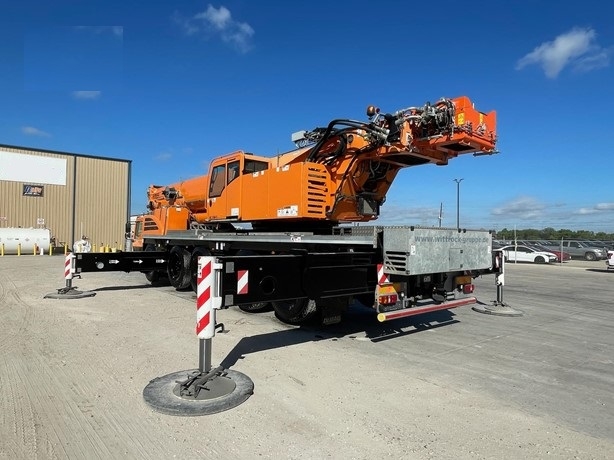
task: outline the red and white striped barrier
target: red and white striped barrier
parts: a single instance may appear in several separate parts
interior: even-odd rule
[[[67,283],[73,279],[73,263],[74,257],[72,253],[70,253],[66,255],[65,260],[65,270],[64,272]]]
[[[200,256],[198,259],[198,274],[196,278],[197,283],[196,292],[196,334],[199,339],[212,339],[215,335],[215,313],[216,303],[214,298],[215,280],[214,265],[215,261],[215,257],[207,256]]]
[[[378,275],[378,284],[381,284],[390,283],[390,280],[388,276],[384,272],[384,266],[383,264],[379,264],[377,265]]]

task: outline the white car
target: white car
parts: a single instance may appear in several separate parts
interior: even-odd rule
[[[506,262],[516,262],[547,263],[556,262],[557,256],[552,253],[531,248],[527,246],[521,245],[515,246],[511,244],[500,249],[504,254]]]
[[[606,265],[607,270],[614,269],[614,250],[608,250],[607,254]]]

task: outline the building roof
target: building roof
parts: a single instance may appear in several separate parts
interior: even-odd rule
[[[4,144],[0,144],[0,148],[4,148],[24,150],[33,152],[46,153],[65,155],[77,157],[89,158],[123,162],[131,163],[133,161],[131,160],[111,157],[107,157],[96,155],[74,153],[70,152],[60,151],[38,148],[19,146]]]

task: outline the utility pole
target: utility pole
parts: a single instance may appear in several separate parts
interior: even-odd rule
[[[441,201],[440,204],[439,219],[439,228],[443,227],[442,226],[443,210],[443,204]]]
[[[453,179],[454,183],[455,181],[457,185],[457,230],[460,230],[460,184],[463,180],[463,178],[459,179]]]

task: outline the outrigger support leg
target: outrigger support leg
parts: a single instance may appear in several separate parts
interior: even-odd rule
[[[501,261],[499,271],[496,272],[495,281],[497,292],[497,297],[495,301],[493,301],[491,305],[479,304],[472,307],[473,310],[480,313],[502,316],[518,317],[523,315],[523,312],[512,308],[503,301],[504,269],[505,263],[503,257],[499,260]]]
[[[88,297],[92,297],[96,295],[96,293],[92,291],[79,291],[76,286],[72,286],[72,280],[75,276],[80,278],[80,275],[75,275],[75,259],[74,254],[70,253],[66,255],[65,262],[65,280],[66,284],[65,287],[57,289],[57,293],[50,293],[45,295],[44,298],[63,299],[74,299]]]
[[[199,255],[197,285],[197,321],[196,330],[199,341],[199,368],[195,370],[181,371],[154,379],[143,390],[144,400],[155,410],[168,415],[191,416],[214,414],[236,407],[249,398],[253,393],[254,385],[251,379],[242,373],[226,369],[222,365],[212,369],[211,362],[212,339],[217,329],[224,333],[224,325],[216,322],[215,313],[221,304],[218,293],[219,272],[222,268],[215,261],[215,257]]]

